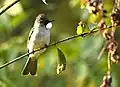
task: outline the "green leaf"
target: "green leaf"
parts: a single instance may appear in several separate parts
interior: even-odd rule
[[[48,5],[49,4],[45,1],[47,0],[42,0],[44,4]]]
[[[77,32],[75,33],[79,34],[82,34],[83,32],[83,28],[80,24],[78,27],[77,25]]]
[[[64,53],[58,48],[57,47],[58,55],[58,59],[57,70],[57,74],[59,74],[63,71],[65,70],[66,66],[66,59]]]

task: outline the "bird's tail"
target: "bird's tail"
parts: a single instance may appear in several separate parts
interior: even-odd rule
[[[30,58],[29,57],[23,69],[22,74],[22,75],[26,75],[30,74],[31,75],[35,75],[37,70],[37,60],[33,60]]]

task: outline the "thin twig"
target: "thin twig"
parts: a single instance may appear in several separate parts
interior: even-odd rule
[[[31,53],[39,51],[42,49],[47,48],[54,45],[67,41],[78,37],[81,36],[83,37],[90,34],[98,31],[99,30],[95,30],[93,31],[84,33],[79,35],[75,35],[64,39],[62,40],[57,41],[48,45],[49,46],[45,46],[41,48],[39,48],[37,49],[32,52],[28,53],[26,53],[10,61],[0,66],[0,70],[1,69],[19,60],[29,55],[29,54],[33,54]]]
[[[6,5],[1,8],[0,11],[0,15],[1,15],[10,8],[18,2],[21,0],[17,0],[15,1],[14,2],[7,6]]]
[[[108,65],[108,72],[111,72],[111,53],[108,53],[107,63]]]
[[[9,65],[15,62],[16,61],[17,61],[25,57],[26,56],[27,56],[31,53],[25,53],[27,54],[23,54],[23,55],[12,60],[0,66],[0,69],[4,68],[4,67]]]

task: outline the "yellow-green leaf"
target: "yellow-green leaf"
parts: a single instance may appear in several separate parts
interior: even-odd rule
[[[78,27],[77,25],[77,29],[76,33],[78,34],[82,34],[83,33],[83,29],[81,25],[79,25]]]
[[[63,71],[65,70],[66,66],[66,59],[64,53],[58,48],[57,47],[58,55],[58,59],[57,70],[57,74],[59,74]]]

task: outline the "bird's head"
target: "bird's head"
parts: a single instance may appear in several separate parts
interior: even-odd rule
[[[45,14],[39,14],[36,18],[36,22],[40,24],[41,26],[45,26],[47,28],[51,28],[52,26],[52,22],[55,20],[52,20],[48,19],[47,15]]]

